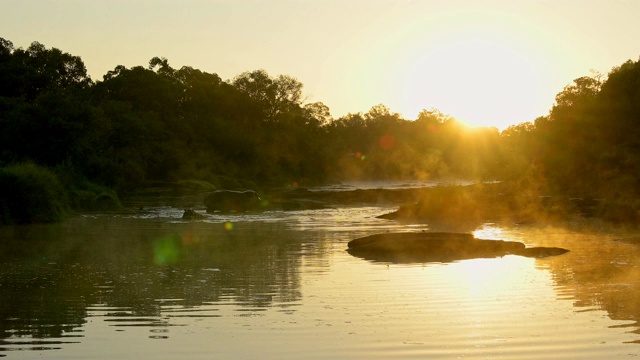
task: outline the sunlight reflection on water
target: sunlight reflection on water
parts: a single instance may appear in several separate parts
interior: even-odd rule
[[[479,239],[507,240],[511,238],[504,237],[506,236],[502,228],[492,223],[487,223],[482,225],[482,227],[472,232],[474,236]]]

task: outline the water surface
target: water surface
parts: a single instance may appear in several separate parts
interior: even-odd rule
[[[381,358],[575,359],[632,358],[640,354],[640,273],[640,243],[614,240],[635,235],[614,229],[593,231],[584,226],[557,228],[485,224],[477,229],[476,237],[521,241],[532,246],[561,246],[572,250],[564,255],[540,260],[515,256],[444,263],[410,264],[376,263],[353,257],[345,251],[349,240],[378,232],[435,230],[427,225],[408,225],[375,218],[393,208],[376,205],[305,211],[209,216],[201,221],[182,221],[180,207],[158,206],[125,214],[98,214],[78,216],[61,224],[0,227],[0,357],[64,359],[165,359],[266,358],[274,359]]]

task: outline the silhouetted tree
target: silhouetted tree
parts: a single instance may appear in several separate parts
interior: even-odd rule
[[[88,98],[86,90],[93,84],[80,57],[74,56],[55,48],[47,49],[40,43],[34,42],[26,49],[14,49],[10,41],[1,38],[0,45],[0,140],[2,144],[0,151],[0,163],[9,163],[29,160],[45,165],[54,166],[64,163],[73,166],[87,166],[95,154],[93,146],[99,139],[102,126],[99,110],[93,107]]]
[[[277,120],[278,115],[294,110],[300,107],[302,100],[302,89],[303,85],[295,78],[285,75],[280,75],[275,78],[271,78],[265,70],[254,70],[256,71],[242,73],[233,79],[232,84],[236,88],[246,93],[252,99],[261,105],[265,121],[273,122]]]

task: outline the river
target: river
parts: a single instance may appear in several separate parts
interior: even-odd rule
[[[501,258],[467,260],[448,263],[403,264],[366,261],[346,253],[347,242],[357,237],[388,231],[438,231],[428,224],[413,225],[375,218],[396,208],[393,203],[348,204],[330,209],[213,215],[197,221],[181,220],[182,208],[174,203],[155,202],[139,210],[122,213],[78,215],[60,224],[0,227],[0,357],[23,359],[255,359],[425,359],[596,359],[637,358],[640,351],[640,244],[631,232],[576,223],[561,227],[482,224],[473,233],[480,238],[521,241],[530,246],[558,246],[572,250],[561,256],[537,259],[509,255]]]

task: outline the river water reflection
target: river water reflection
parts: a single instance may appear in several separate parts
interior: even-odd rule
[[[485,224],[476,230],[476,237],[514,240],[537,246],[561,246],[572,250],[565,255],[543,259],[508,256],[502,258],[466,260],[452,263],[406,264],[374,263],[350,256],[345,250],[348,240],[378,232],[435,230],[426,225],[405,225],[374,217],[391,210],[391,206],[380,205],[306,211],[216,216],[197,221],[182,221],[180,207],[160,206],[129,214],[100,214],[79,216],[60,224],[0,228],[0,357],[64,359],[200,359],[225,358],[318,359],[406,358],[591,359],[636,357],[640,352],[640,269],[640,243],[612,240],[634,236],[620,231],[585,231],[583,227],[565,228],[507,227]]]

